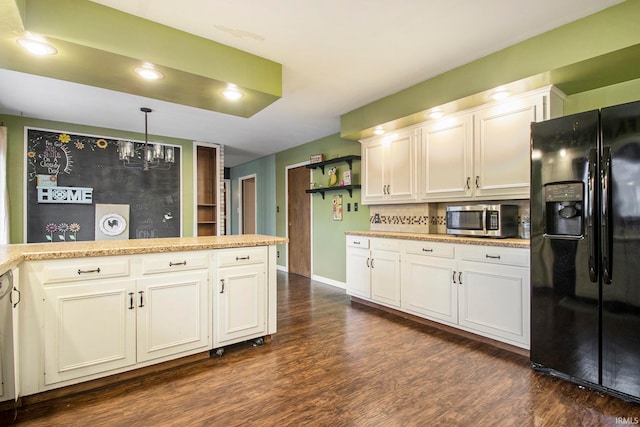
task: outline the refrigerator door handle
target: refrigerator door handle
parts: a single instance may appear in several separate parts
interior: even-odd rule
[[[611,242],[612,238],[609,214],[611,203],[610,174],[611,176],[611,152],[609,147],[604,147],[603,152],[601,172],[602,176],[601,187],[602,185],[601,214],[602,261],[602,277],[605,284],[612,284],[612,263]]]
[[[597,158],[597,152],[595,148],[589,151],[588,178],[588,197],[587,201],[588,205],[586,221],[587,225],[589,256],[589,274],[590,280],[594,283],[598,281],[599,271],[599,264],[597,261],[597,250],[596,231],[594,227],[594,220],[596,212],[596,200]]]

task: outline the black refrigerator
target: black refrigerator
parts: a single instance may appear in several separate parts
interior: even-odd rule
[[[532,124],[531,173],[531,363],[534,370],[556,376],[612,394],[629,401],[640,402],[640,101],[572,115]]]

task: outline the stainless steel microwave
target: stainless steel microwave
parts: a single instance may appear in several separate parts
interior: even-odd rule
[[[491,205],[483,204],[477,205],[447,206],[446,211],[446,234],[476,236],[500,238],[513,237],[518,235],[518,205],[496,204]]]

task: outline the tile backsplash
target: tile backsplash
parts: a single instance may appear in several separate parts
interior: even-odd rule
[[[370,205],[370,230],[375,231],[407,232],[420,233],[445,234],[446,230],[445,218],[447,205],[474,204],[472,203],[451,202],[453,203],[435,203],[413,204],[385,205]],[[499,203],[518,204],[519,223],[529,219],[529,200],[512,200],[510,201],[502,201],[496,202],[492,201],[476,202],[477,203]]]

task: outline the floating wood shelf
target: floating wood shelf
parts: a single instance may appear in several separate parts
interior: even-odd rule
[[[308,168],[313,169],[320,168],[324,176],[325,170],[325,165],[333,164],[338,163],[345,162],[349,165],[349,169],[352,170],[352,164],[353,160],[360,160],[362,156],[358,155],[349,155],[345,156],[323,161],[324,162],[311,163],[305,166]],[[343,187],[348,187],[347,185]]]
[[[353,189],[360,189],[362,185],[347,185],[343,186],[323,187],[304,190],[308,193],[321,193],[323,200],[325,197],[325,192],[344,190],[348,191],[350,197],[352,197],[352,193]]]

